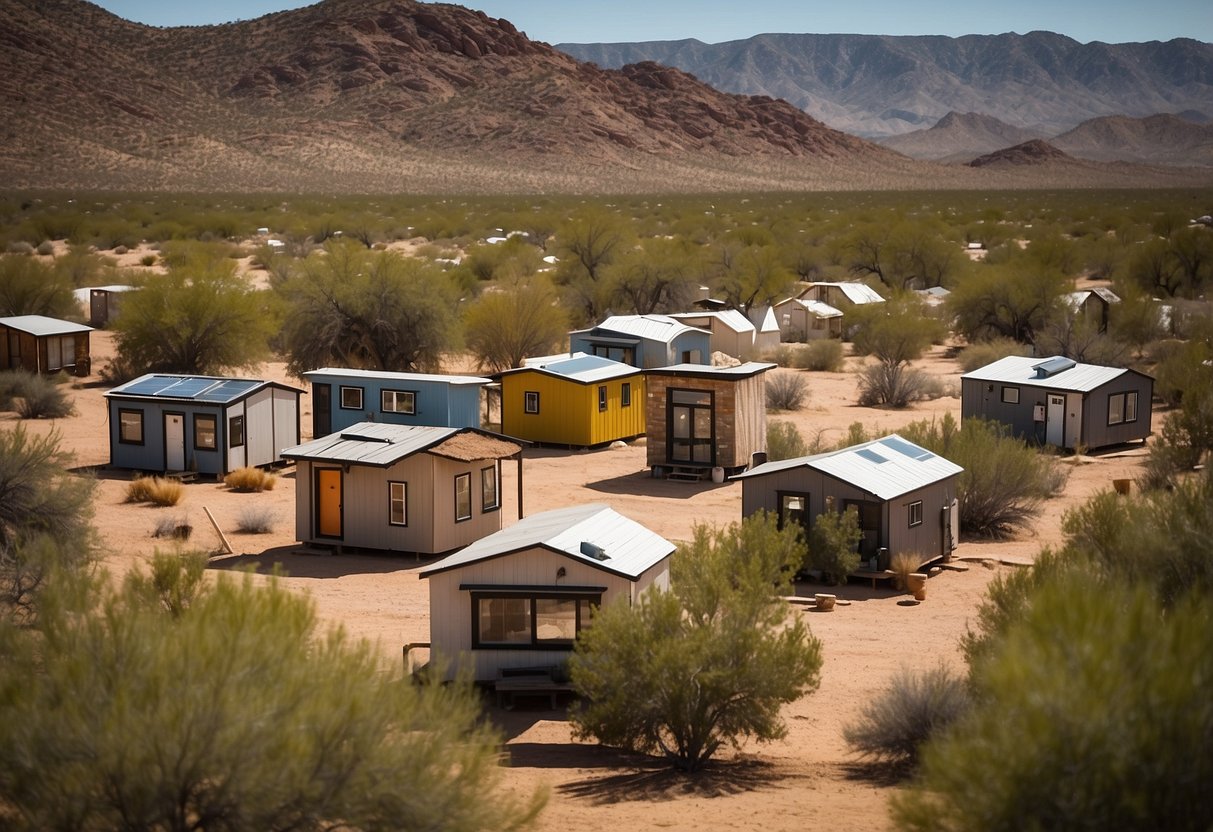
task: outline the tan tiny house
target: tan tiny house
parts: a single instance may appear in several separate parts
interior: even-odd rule
[[[0,318],[0,369],[23,369],[31,373],[48,374],[62,371],[78,377],[89,376],[91,369],[90,334],[93,328],[85,325],[39,315],[25,315]]]
[[[646,408],[647,463],[657,476],[675,472],[722,468],[726,474],[743,470],[751,464],[756,453],[766,453],[765,373],[776,365],[768,363],[751,362],[732,367],[681,364],[646,371]]]
[[[363,422],[331,435],[282,451],[282,457],[296,462],[296,526],[298,539],[309,543],[421,554],[448,553],[501,529],[501,460],[517,458],[521,483],[521,444],[479,429],[392,425]]]
[[[460,670],[470,670],[478,681],[495,680],[503,670],[555,665],[569,656],[578,633],[590,625],[596,609],[606,603],[636,603],[641,593],[650,587],[669,588],[669,560],[675,545],[603,504],[589,504],[535,514],[478,541],[422,571],[419,576],[430,581],[431,654],[445,661],[445,678],[453,679]]]

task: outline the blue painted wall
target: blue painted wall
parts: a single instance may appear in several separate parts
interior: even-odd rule
[[[364,376],[325,375],[308,377],[313,386],[313,402],[315,402],[314,386],[319,383],[331,384],[331,432],[338,432],[358,422],[373,421],[387,424],[481,428],[481,385],[469,383],[455,384],[442,380],[379,378]],[[413,392],[415,396],[415,412],[413,415],[382,411],[382,394],[384,390]],[[341,391],[342,386],[362,388],[362,407],[358,409],[343,409]]]

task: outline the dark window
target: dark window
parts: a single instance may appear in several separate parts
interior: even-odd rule
[[[410,415],[415,415],[415,393],[410,391],[382,390],[381,395],[381,408],[383,412]]]
[[[1120,393],[1109,396],[1108,417],[1108,424],[1112,425],[1129,422],[1135,422],[1137,418],[1138,393],[1135,391]]]
[[[540,411],[540,396],[539,392],[533,391],[528,391],[524,393],[524,412],[528,414],[538,414]]]
[[[482,501],[482,511],[487,512],[499,508],[498,471],[496,465],[481,469]]]
[[[538,647],[571,649],[578,634],[591,625],[594,611],[601,601],[601,595],[519,594],[500,594],[474,593],[472,597],[473,625],[473,647],[530,648]]]
[[[467,520],[472,517],[471,498],[471,473],[464,473],[455,476],[455,518],[456,522]]]
[[[142,411],[134,410],[119,409],[119,442],[129,444],[144,444],[143,420],[144,416]]]
[[[601,413],[607,409],[608,396],[607,398],[607,388],[604,384],[598,387],[598,408]]]
[[[668,437],[667,452],[670,463],[687,462],[705,464],[714,464],[715,454],[713,443],[714,417],[713,394],[708,391],[668,388],[667,393],[668,398],[667,419],[667,433]]]
[[[359,387],[345,386],[340,386],[340,405],[342,409],[348,409],[361,410],[363,407],[363,388]]]
[[[213,415],[194,415],[194,448],[198,450],[215,450],[217,446],[217,418]]]
[[[229,417],[229,447],[239,447],[244,445],[245,441],[245,417],[241,415]]]
[[[778,492],[779,507],[778,516],[778,527],[782,529],[789,524],[799,524],[807,534],[809,527],[809,515],[810,497],[809,493],[784,492]]]
[[[621,388],[621,407],[629,407],[631,404],[631,383],[623,382]]]
[[[389,523],[392,525],[407,526],[407,482],[389,482]]]
[[[1003,386],[1001,390],[1001,402],[1017,404],[1020,400],[1019,392],[1020,394],[1019,387]]]
[[[920,500],[912,502],[908,505],[908,525],[911,527],[922,524],[923,520],[923,502]]]

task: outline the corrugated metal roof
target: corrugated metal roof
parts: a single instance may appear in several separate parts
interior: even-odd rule
[[[527,359],[524,367],[503,372],[502,376],[527,370],[533,370],[556,376],[563,377],[582,383],[592,383],[641,373],[637,367],[602,357],[579,352],[572,355],[552,356],[549,361],[542,362],[538,359]]]
[[[824,319],[844,316],[843,312],[832,306],[822,301],[812,300],[797,298],[789,298],[776,304],[776,307],[792,304],[800,305],[810,314],[818,318]]]
[[[674,544],[603,504],[593,503],[534,514],[509,527],[490,535],[447,557],[420,573],[421,578],[495,557],[542,546],[599,569],[635,580],[645,571],[675,551]]]
[[[1087,299],[1093,295],[1098,297],[1108,304],[1120,303],[1121,299],[1112,290],[1102,287],[1095,287],[1090,289],[1080,290],[1062,295],[1062,301],[1073,311],[1077,311]]]
[[[646,370],[645,374],[663,374],[685,376],[710,377],[724,377],[745,378],[775,368],[778,364],[758,362],[749,362],[733,366],[716,366],[688,363],[684,363]]]
[[[855,304],[877,303],[884,302],[884,298],[873,289],[865,284],[857,282],[815,282],[810,284],[810,288],[815,286],[828,287],[837,287],[849,301]]]
[[[225,404],[231,403],[267,386],[272,386],[298,393],[303,392],[295,388],[267,380],[189,375],[147,374],[112,389],[103,395],[107,397],[129,397]]]
[[[312,377],[323,378],[345,377],[404,382],[427,382],[444,383],[452,385],[483,385],[489,383],[490,379],[476,376],[433,374],[338,368],[323,368],[306,372],[302,376],[312,381]]]
[[[964,375],[960,378],[1044,388],[1055,390],[1079,392],[1089,392],[1132,370],[1119,368],[1077,363],[1072,368],[1063,370],[1047,377],[1037,377],[1036,366],[1053,359],[1019,356],[1008,356]]]
[[[693,326],[699,326],[692,321],[713,318],[718,320],[729,329],[738,333],[751,333],[755,331],[755,326],[744,314],[735,309],[721,309],[723,310],[671,314],[670,317]]]
[[[486,436],[493,435],[471,428],[461,428],[388,424],[371,422],[359,422],[342,431],[281,451],[284,458],[385,467],[416,453],[427,450],[460,433],[471,432]]]
[[[689,326],[667,315],[649,314],[651,315],[629,315],[609,317],[593,328],[581,332],[595,335],[602,333],[616,333],[656,341],[668,343],[682,333],[690,331],[707,331]]]
[[[861,489],[883,500],[889,500],[960,473],[964,470],[954,463],[894,434],[882,438],[828,453],[765,463],[731,478],[740,479],[762,476],[802,467],[811,468]]]
[[[31,334],[37,337],[72,334],[83,332],[92,332],[93,328],[85,325],[39,315],[24,315],[0,318],[0,325]]]

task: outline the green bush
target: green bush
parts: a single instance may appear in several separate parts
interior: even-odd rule
[[[792,366],[804,370],[824,372],[841,372],[845,365],[844,349],[841,341],[831,338],[825,338],[811,341],[792,353]]]
[[[49,240],[43,240],[38,246],[36,250],[37,254],[44,256],[54,255],[54,244]]]
[[[1025,345],[1010,338],[1002,337],[995,337],[985,341],[980,341],[970,345],[961,351],[958,361],[962,373],[969,373],[1003,358],[1010,356],[1024,356],[1029,354],[1029,348]]]
[[[11,241],[6,246],[6,254],[23,255],[27,256],[34,254],[35,248],[28,241]]]
[[[882,361],[866,368],[860,376],[858,403],[862,406],[883,406],[895,408],[903,408],[916,401],[938,398],[942,392],[941,384],[926,374],[904,363],[894,363]]]
[[[893,677],[890,687],[869,701],[858,719],[844,728],[844,737],[851,748],[867,758],[896,765],[915,765],[925,744],[957,721],[967,710],[971,703],[966,680],[942,664],[922,672],[904,667]]]
[[[798,373],[782,372],[769,375],[765,384],[766,406],[768,410],[776,410],[789,411],[800,409],[808,397],[809,390],[806,378]]]
[[[808,451],[806,444],[795,425],[790,422],[775,420],[770,420],[767,425],[766,442],[766,451],[768,460],[772,461],[795,458],[807,455]]]
[[[857,546],[862,537],[857,510],[853,508],[843,512],[826,511],[814,519],[809,536],[807,557],[803,565],[806,570],[821,572],[825,582],[845,584],[849,575],[859,567],[861,561]]]

